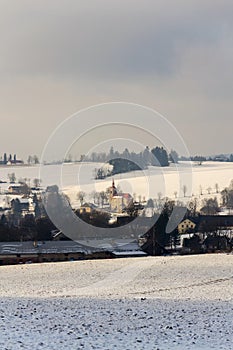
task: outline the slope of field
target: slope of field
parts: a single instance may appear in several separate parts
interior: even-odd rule
[[[84,261],[61,263],[9,266],[1,267],[0,313],[0,348],[5,350],[30,349],[67,349],[71,350],[82,349],[161,349],[232,349],[233,336],[232,331],[233,291],[233,254],[216,254],[216,255],[132,258],[113,260]]]
[[[121,174],[114,176],[116,186],[119,186],[123,192],[128,192],[138,200],[139,196],[146,199],[150,198],[157,199],[159,193],[164,197],[175,198],[183,201],[187,201],[193,196],[198,197],[201,203],[203,198],[217,196],[219,199],[221,195],[216,193],[216,183],[218,186],[219,192],[229,185],[233,177],[233,163],[215,162],[205,162],[200,166],[194,163],[190,169],[186,162],[180,162],[177,166],[172,164],[168,167],[163,168],[157,167],[151,167],[144,171],[137,171]],[[40,166],[13,166],[0,167],[0,180],[8,181],[8,174],[14,172],[17,179],[26,179],[29,184],[33,185],[33,179],[37,178],[41,178],[43,187],[56,184],[68,195],[73,206],[76,207],[80,204],[77,198],[77,192],[81,190],[85,192],[85,201],[93,201],[93,197],[92,193],[95,191],[105,191],[111,184],[112,178],[107,178],[104,180],[94,180],[94,171],[102,165],[99,163],[77,163],[75,164],[65,164],[61,167],[58,165],[49,165],[44,167],[40,174]],[[4,207],[6,200],[5,195],[0,195],[0,206]],[[0,190],[4,190],[9,187],[9,183],[4,184],[0,184]],[[184,198],[183,189],[184,184],[187,188],[186,198]],[[200,195],[200,185],[202,188],[203,195]],[[56,182],[59,177],[59,183]]]

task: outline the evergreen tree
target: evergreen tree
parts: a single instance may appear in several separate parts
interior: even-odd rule
[[[167,152],[163,147],[159,147],[157,146],[151,150],[152,156],[152,165],[157,166],[162,166],[160,167],[168,166],[169,164],[168,160],[168,156]]]
[[[148,146],[146,146],[145,150],[143,152],[143,159],[146,166],[150,165],[151,161],[151,154]]]
[[[171,150],[170,155],[169,153],[169,158],[172,163],[178,163],[178,159],[179,159],[178,153],[174,150]]]

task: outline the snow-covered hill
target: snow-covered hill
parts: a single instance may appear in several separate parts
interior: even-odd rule
[[[194,163],[191,169],[186,162],[181,163],[177,166],[173,164],[169,167],[162,168],[156,167],[151,167],[144,171],[137,171],[114,176],[116,185],[120,187],[123,192],[128,192],[135,195],[136,199],[140,196],[145,199],[152,198],[158,198],[159,192],[164,197],[166,196],[170,198],[184,200],[182,185],[186,185],[187,189],[187,196],[193,195],[200,198],[218,195],[216,194],[216,183],[220,191],[228,186],[233,178],[233,163],[215,162],[205,162],[200,166]],[[26,178],[29,183],[33,184],[33,178],[42,178],[42,186],[57,184],[58,176],[60,181],[59,185],[69,196],[73,205],[78,205],[76,196],[79,189],[86,193],[86,200],[91,200],[88,195],[95,191],[100,191],[104,190],[111,185],[112,178],[108,178],[104,180],[95,180],[94,175],[95,169],[101,166],[99,163],[77,163],[75,164],[64,164],[62,168],[58,165],[47,165],[41,173],[39,166],[25,167],[27,166],[17,167],[0,167],[0,180],[6,180],[9,173],[15,172],[16,178]],[[6,189],[10,184],[1,184],[0,189]],[[204,194],[200,197],[200,185]]]

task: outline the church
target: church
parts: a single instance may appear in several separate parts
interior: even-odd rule
[[[115,188],[115,183],[113,178],[112,185],[109,189],[109,202],[111,211],[117,213],[122,213],[124,209],[128,207],[129,205],[133,203],[133,199],[131,195],[128,193],[119,193],[119,195],[116,187]]]

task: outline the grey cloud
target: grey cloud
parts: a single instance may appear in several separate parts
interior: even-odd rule
[[[0,114],[3,128],[11,127],[12,132],[11,137],[21,152],[28,152],[26,143],[21,142],[21,135],[26,139],[34,125],[34,120],[39,120],[37,130],[42,136],[39,140],[35,140],[33,147],[39,152],[50,132],[61,120],[80,108],[94,103],[121,100],[135,102],[153,107],[166,115],[179,128],[192,152],[232,151],[231,147],[233,72],[232,68],[233,56],[233,25],[232,21],[233,3],[229,0],[214,1],[188,0],[125,0],[113,1],[105,0],[81,1],[73,0],[61,1],[1,0],[0,5],[0,88],[1,99]],[[206,142],[206,135],[214,134],[218,128],[222,131],[218,136],[218,143],[212,138]],[[10,140],[6,133],[0,140],[2,148]],[[200,136],[200,141],[196,142],[196,135]],[[14,152],[14,144],[10,152]]]
[[[11,20],[5,21],[5,26],[2,31],[7,39],[3,41],[2,49],[4,53],[1,68],[1,74],[10,76],[21,75],[50,75],[57,78],[71,77],[75,80],[82,78],[91,79],[95,78],[110,79],[121,79],[127,77],[133,79],[140,77],[154,75],[159,77],[175,74],[184,53],[188,48],[199,44],[212,45],[218,50],[224,33],[223,29],[225,25],[229,23],[228,12],[219,11],[213,6],[207,8],[202,5],[203,12],[199,11],[200,1],[190,2],[188,7],[183,1],[161,3],[152,1],[141,2],[121,1],[116,5],[109,7],[109,2],[103,1],[94,1],[83,5],[82,2],[69,1],[61,6],[56,7],[57,2],[52,1],[49,5],[43,1],[41,5],[31,5],[23,9],[22,5],[8,14]]]

